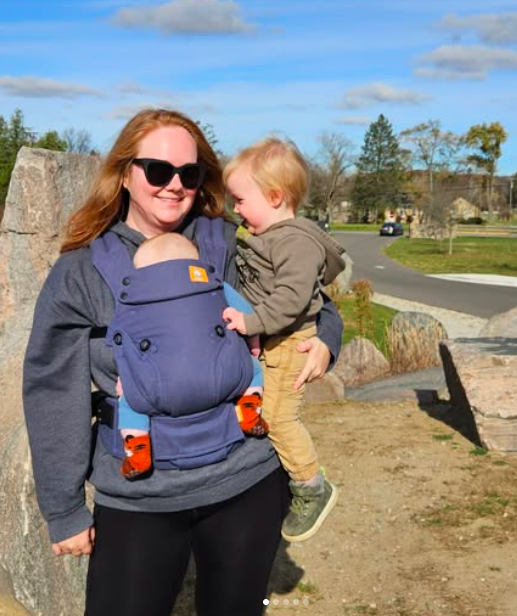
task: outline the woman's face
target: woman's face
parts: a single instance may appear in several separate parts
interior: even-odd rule
[[[124,179],[124,187],[128,190],[130,197],[128,214],[126,221],[129,226],[141,232],[145,237],[149,238],[164,232],[175,230],[182,222],[192,207],[196,196],[197,189],[187,189],[183,186],[177,173],[166,187],[155,187],[148,183],[142,167],[132,164],[127,175]],[[151,158],[166,161],[177,167],[197,161],[197,149],[196,142],[186,129],[178,126],[167,126],[156,129],[143,138],[139,145],[136,158]]]

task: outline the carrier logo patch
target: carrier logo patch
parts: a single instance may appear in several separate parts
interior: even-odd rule
[[[203,282],[207,283],[209,282],[206,270],[204,268],[195,266],[189,266],[189,270],[190,280],[193,282]]]

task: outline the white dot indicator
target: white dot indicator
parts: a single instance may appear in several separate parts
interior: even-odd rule
[[[299,600],[298,599],[294,599],[293,602],[294,605],[298,605],[299,604]]]
[[[289,600],[285,599],[283,600],[283,604],[287,606],[288,604],[289,606]]]
[[[303,602],[304,605],[309,605],[309,601],[308,599],[304,599]]]
[[[278,605],[279,604],[279,600],[278,599],[274,599],[273,602],[274,605]]]
[[[263,602],[263,604],[267,606],[269,604],[269,600],[268,599],[264,599]]]

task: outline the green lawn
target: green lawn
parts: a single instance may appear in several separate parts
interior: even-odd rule
[[[367,332],[367,336],[386,357],[387,355],[386,332],[392,320],[398,311],[372,302],[373,327],[372,331]],[[353,295],[349,295],[337,303],[344,322],[345,329],[343,337],[343,344],[347,343],[354,337],[359,335],[358,328],[356,303]]]
[[[341,223],[331,223],[331,231],[363,231],[375,233],[378,233],[381,225],[379,224],[342,223]]]
[[[517,238],[498,238],[458,237],[453,240],[453,255],[448,254],[448,240],[439,241],[424,239],[414,239],[402,238],[386,247],[384,251],[389,257],[406,266],[424,273],[432,274],[465,273],[493,274],[511,276],[517,276]]]

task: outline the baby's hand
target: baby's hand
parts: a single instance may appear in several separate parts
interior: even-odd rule
[[[120,378],[121,377],[118,377],[116,387],[116,394],[119,398],[123,395],[123,391],[122,384]]]
[[[244,321],[244,313],[238,311],[234,308],[228,307],[223,312],[223,320],[228,322],[228,330],[237,330],[241,334],[245,335],[247,333],[246,328]]]
[[[260,355],[260,337],[259,335],[255,335],[248,338],[247,341],[250,352],[253,357],[258,358]]]

